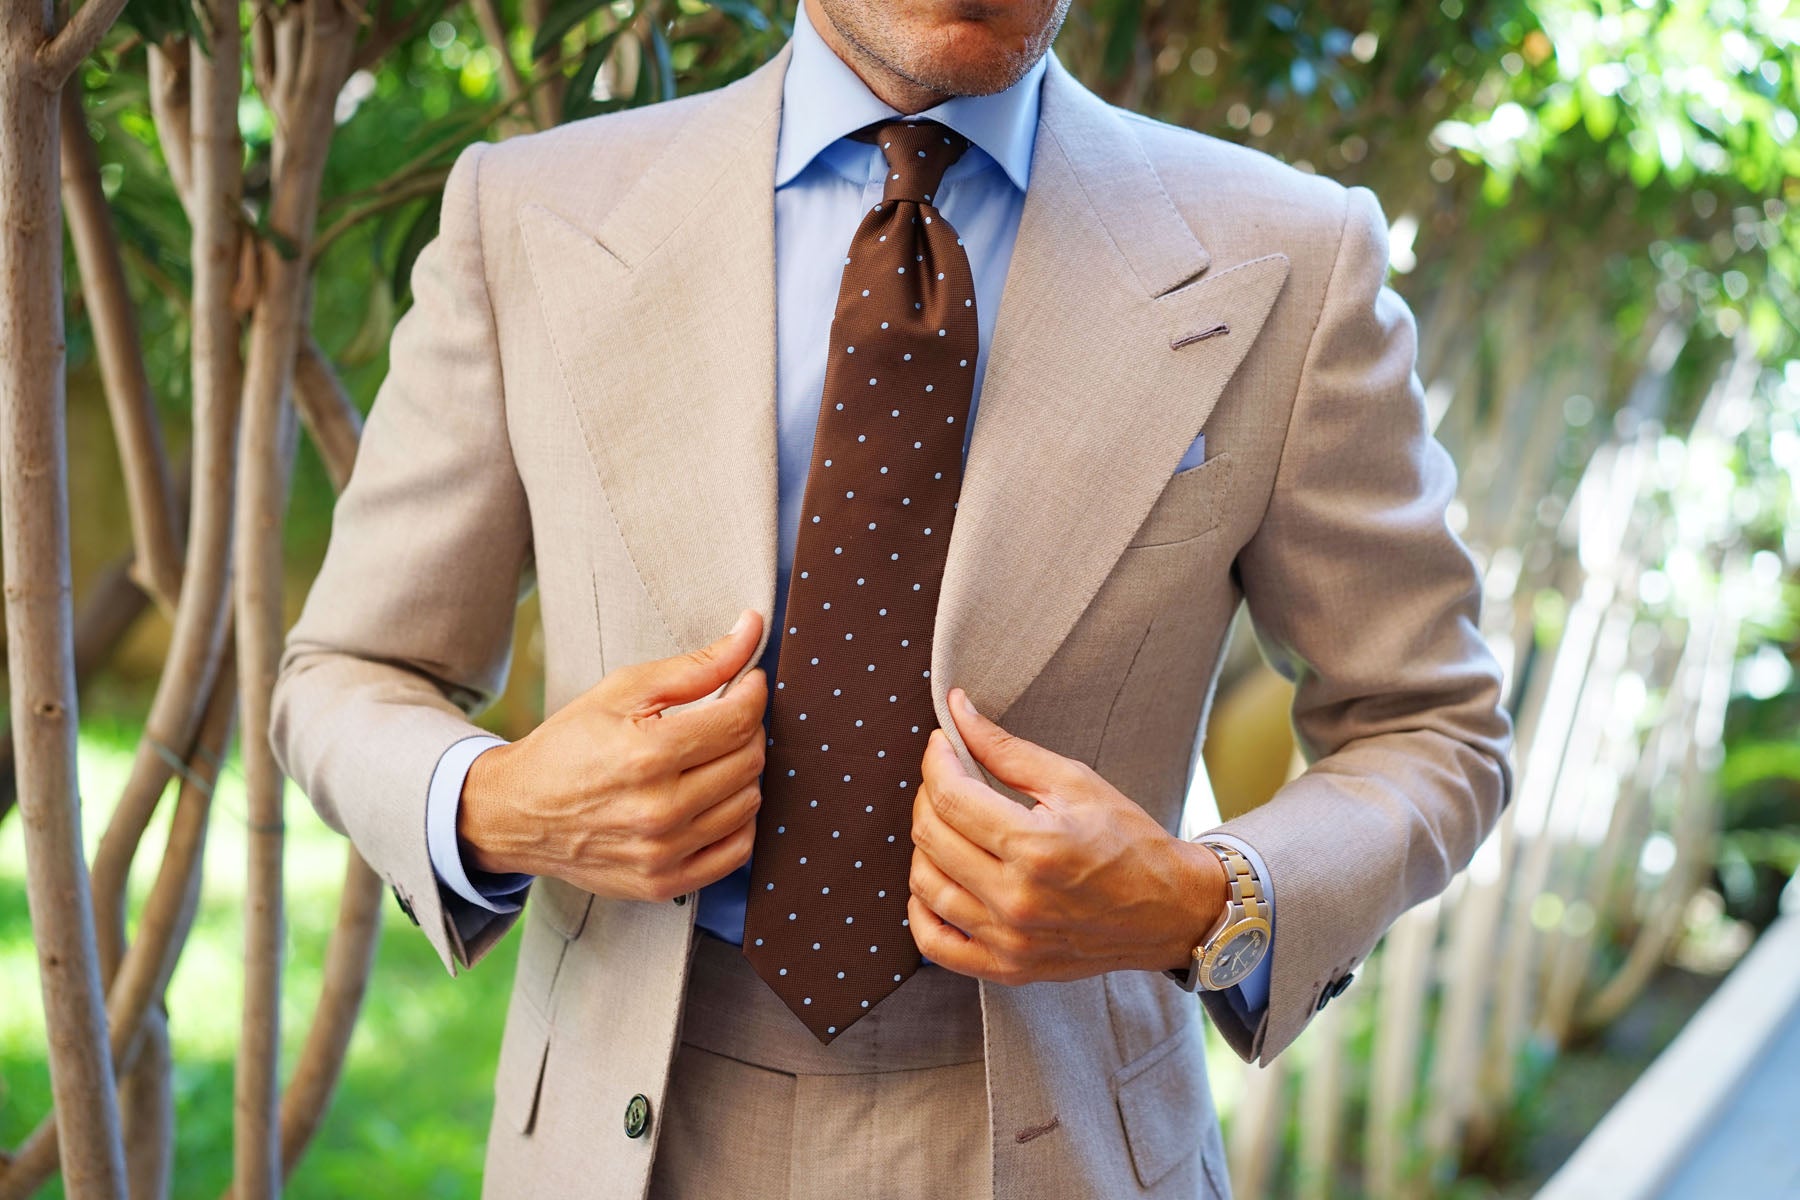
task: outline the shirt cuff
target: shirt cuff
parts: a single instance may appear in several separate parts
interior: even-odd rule
[[[490,735],[474,735],[452,744],[441,756],[429,782],[426,813],[428,850],[431,865],[440,883],[466,902],[493,913],[512,913],[522,908],[522,894],[535,877],[528,874],[514,873],[500,874],[466,869],[456,831],[463,783],[474,760],[482,753],[507,741]]]
[[[1249,860],[1261,885],[1270,927],[1269,945],[1260,962],[1245,979],[1225,992],[1225,997],[1247,1028],[1254,1029],[1267,1005],[1272,964],[1276,942],[1276,922],[1274,886],[1263,861],[1257,851],[1245,841],[1233,835],[1220,832],[1206,832],[1198,837],[1227,845],[1239,851]]]

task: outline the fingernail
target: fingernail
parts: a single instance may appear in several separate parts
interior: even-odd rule
[[[979,715],[968,697],[966,692],[959,689],[957,695],[956,702],[960,711],[972,716]]]
[[[750,610],[745,609],[741,611],[728,636],[737,634],[742,631],[747,627],[749,622]]]

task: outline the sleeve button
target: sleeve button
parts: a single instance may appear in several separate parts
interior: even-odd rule
[[[624,1120],[625,1133],[630,1138],[635,1139],[643,1136],[650,1126],[650,1107],[647,1097],[638,1093],[630,1099],[625,1109]]]

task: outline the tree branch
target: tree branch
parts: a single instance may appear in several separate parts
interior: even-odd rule
[[[125,6],[126,0],[86,0],[57,34],[40,47],[36,55],[36,62],[44,86],[51,90],[60,90],[72,72],[98,45],[101,39],[112,26]]]
[[[182,547],[170,471],[141,348],[135,309],[128,290],[117,239],[102,187],[97,153],[87,127],[79,79],[72,77],[63,89],[61,100],[62,189],[70,232],[125,481],[140,583],[165,611],[172,611],[181,583]]]
[[[349,397],[329,360],[308,331],[301,343],[296,367],[295,396],[300,418],[323,461],[334,487],[340,492],[350,477],[363,422],[362,416]]]

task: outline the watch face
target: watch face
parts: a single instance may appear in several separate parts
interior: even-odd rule
[[[1239,933],[1221,947],[1209,972],[1209,985],[1216,990],[1234,986],[1248,976],[1260,961],[1268,945],[1268,932],[1260,928],[1250,928]]]

